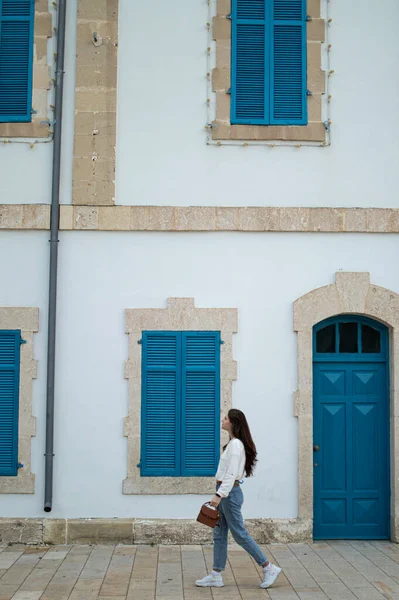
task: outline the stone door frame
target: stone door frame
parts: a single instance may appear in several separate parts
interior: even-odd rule
[[[390,458],[391,472],[391,540],[399,542],[399,354],[399,295],[393,291],[371,284],[369,273],[361,273],[337,272],[335,283],[314,290],[297,299],[294,304],[294,328],[298,337],[298,387],[295,397],[295,415],[298,419],[298,518],[305,520],[313,520],[313,326],[322,321],[341,314],[352,314],[370,317],[386,325],[389,330],[390,356],[390,422],[391,444]]]

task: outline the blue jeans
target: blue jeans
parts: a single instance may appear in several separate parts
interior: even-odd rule
[[[224,571],[227,559],[228,531],[230,530],[235,541],[238,544],[250,554],[259,565],[264,565],[267,561],[266,556],[245,528],[241,510],[244,500],[242,491],[240,486],[234,486],[227,498],[223,498],[219,504],[220,518],[218,525],[214,529],[214,559],[213,570]]]

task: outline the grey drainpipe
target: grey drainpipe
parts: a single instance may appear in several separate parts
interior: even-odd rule
[[[58,0],[57,47],[55,97],[54,135],[53,156],[52,185],[51,214],[50,251],[49,294],[48,321],[47,383],[46,420],[45,480],[45,490],[44,511],[49,513],[52,509],[53,485],[54,430],[54,399],[55,365],[56,321],[58,253],[59,213],[60,171],[61,161],[61,145],[63,101],[65,35],[66,9],[66,0]]]

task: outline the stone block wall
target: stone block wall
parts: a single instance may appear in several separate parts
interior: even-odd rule
[[[73,175],[73,204],[84,205],[115,205],[115,166],[117,59],[118,35],[118,0],[79,0],[78,7],[77,37],[76,92],[75,117],[75,133]]]

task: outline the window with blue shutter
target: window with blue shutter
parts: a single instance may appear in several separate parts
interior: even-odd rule
[[[232,0],[232,62],[231,85],[231,124],[268,125],[307,125],[306,12],[306,0]]]
[[[20,354],[20,346],[21,342],[20,331],[4,331],[0,330],[0,476],[16,476],[18,467],[18,421],[19,399],[19,376]]]
[[[142,347],[142,400],[141,423],[141,476],[214,476],[217,468],[220,445],[220,332],[143,332]]]
[[[0,122],[31,122],[33,54],[34,10],[34,0],[0,0]]]

